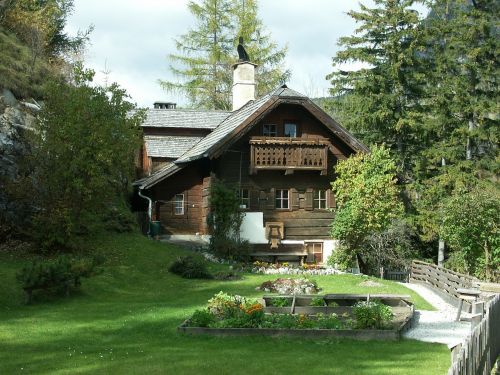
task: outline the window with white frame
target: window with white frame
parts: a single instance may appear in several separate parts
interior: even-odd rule
[[[327,205],[326,190],[315,190],[314,192],[313,205],[314,209],[326,209]]]
[[[250,198],[249,189],[244,188],[239,190],[238,195],[240,202],[240,208],[248,209],[250,206]]]
[[[270,137],[277,137],[277,125],[275,124],[264,124],[263,127],[263,136]]]
[[[184,215],[184,194],[176,194],[174,198],[174,214],[177,215]]]
[[[289,209],[289,191],[284,189],[277,189],[275,193],[275,207],[278,209]]]

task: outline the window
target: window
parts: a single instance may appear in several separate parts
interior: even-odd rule
[[[184,215],[184,194],[176,194],[174,198],[174,214],[177,215]]]
[[[278,209],[289,209],[289,190],[277,189],[275,195],[275,207]]]
[[[293,138],[297,137],[297,125],[294,123],[285,123],[284,128],[284,136]]]
[[[314,209],[326,209],[327,207],[326,190],[315,190],[314,192],[313,205]]]
[[[322,263],[323,261],[323,244],[319,242],[309,242],[311,243],[306,243],[307,254],[307,260],[305,260],[309,263]]]
[[[264,124],[263,127],[263,136],[270,137],[277,137],[277,128],[276,124]]]
[[[240,208],[248,209],[250,206],[250,200],[249,189],[240,189],[238,193],[238,196],[240,200]]]

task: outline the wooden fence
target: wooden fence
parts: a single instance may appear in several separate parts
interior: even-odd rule
[[[468,275],[461,274],[442,267],[432,264],[416,260],[413,260],[410,273],[410,282],[420,282],[432,287],[446,300],[453,305],[457,306],[459,302],[459,296],[458,289],[469,288],[479,288],[480,280]],[[464,306],[466,311],[470,310],[470,304],[464,302]]]
[[[482,320],[474,327],[464,343],[454,350],[453,361],[447,375],[489,375],[494,365],[497,358],[500,354],[500,296],[498,293],[486,306],[486,312]]]

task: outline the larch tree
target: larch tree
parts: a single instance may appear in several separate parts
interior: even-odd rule
[[[168,91],[181,93],[187,96],[189,106],[199,108],[227,110],[231,109],[232,70],[231,65],[237,61],[236,48],[240,35],[244,38],[245,47],[250,56],[252,62],[259,65],[257,76],[257,94],[261,94],[283,82],[289,77],[290,73],[284,69],[283,63],[286,53],[286,48],[280,48],[271,39],[270,34],[266,32],[262,22],[258,17],[258,6],[255,0],[230,1],[226,0],[203,0],[198,2],[190,1],[188,5],[189,10],[196,20],[196,25],[186,33],[182,35],[175,40],[178,53],[169,55],[170,65],[170,71],[179,79],[175,81],[160,80],[161,86]]]

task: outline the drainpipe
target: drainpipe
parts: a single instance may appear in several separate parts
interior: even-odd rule
[[[142,189],[143,188],[139,188],[138,193],[139,196],[147,200],[148,200],[148,220],[149,218],[148,225],[148,235],[150,235],[152,216],[152,199],[146,196],[141,193]]]

